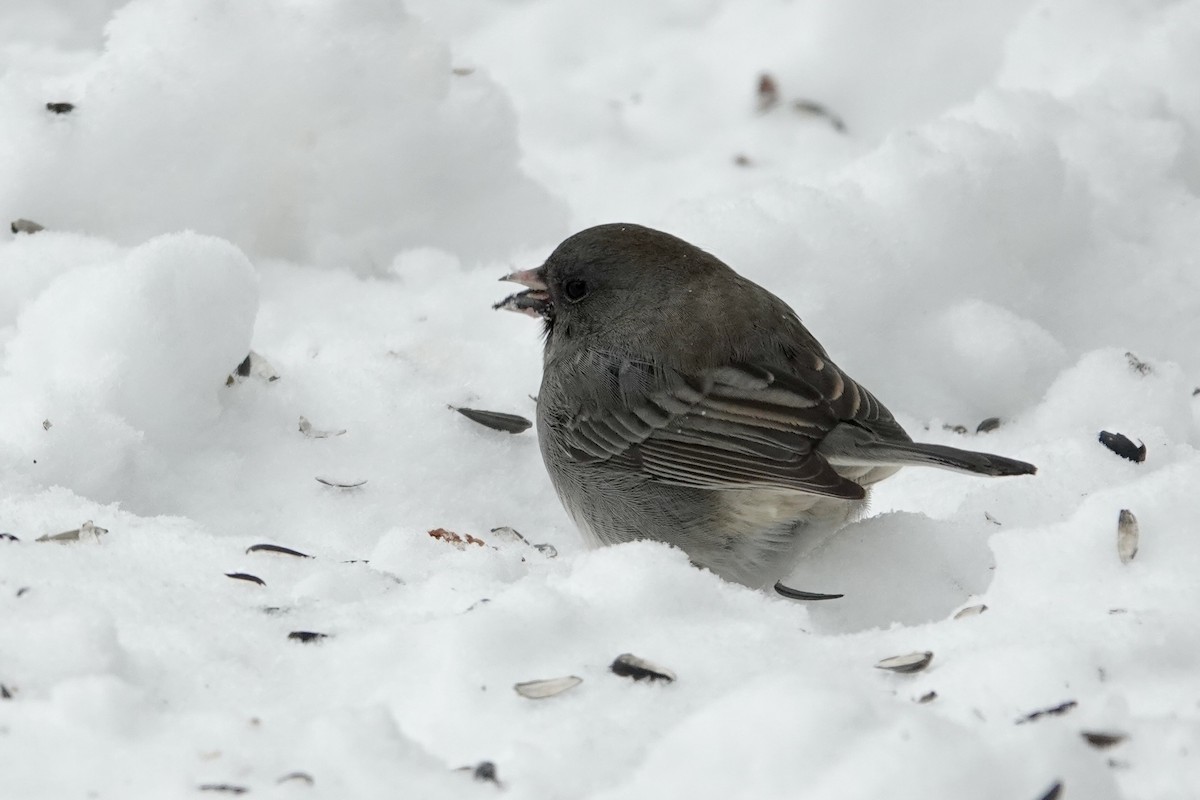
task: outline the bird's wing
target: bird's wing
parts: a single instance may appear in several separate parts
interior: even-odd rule
[[[816,449],[827,433],[845,419],[895,428],[907,439],[885,408],[834,365],[812,353],[801,362],[774,369],[750,363],[734,364],[690,376],[642,362],[622,361],[613,376],[619,403],[597,404],[601,411],[579,410],[568,419],[558,420],[556,440],[569,458],[582,463],[606,462],[616,467],[637,471],[657,482],[703,489],[776,488],[849,499],[864,498],[864,488],[838,474]]]

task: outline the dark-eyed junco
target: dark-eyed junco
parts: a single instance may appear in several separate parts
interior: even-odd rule
[[[785,303],[704,251],[670,234],[621,222],[586,229],[561,243],[541,267],[505,276],[530,288],[496,305],[543,318],[545,330],[544,373],[537,406],[537,428],[544,462],[564,507],[587,537],[603,545],[648,538],[678,546],[696,563],[730,580],[759,588],[787,575],[809,529],[837,527],[864,510],[869,487],[907,465],[926,465],[994,476],[1034,474],[1034,465],[999,456],[912,441],[888,410],[835,364]]]

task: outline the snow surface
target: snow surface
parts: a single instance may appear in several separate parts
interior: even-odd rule
[[[0,798],[219,797],[236,788],[275,798],[477,797],[1040,798],[1061,782],[1061,798],[1185,798],[1200,795],[1200,396],[1200,93],[1200,2],[1193,0],[938,1],[590,0],[279,0],[270,4],[196,0],[49,0],[0,8],[0,219],[32,218],[47,230],[0,241],[0,529],[19,537],[0,546]],[[615,219],[660,226],[699,244],[789,301],[844,368],[872,389],[919,438],[1014,455],[1040,465],[1037,477],[991,480],[909,469],[876,489],[872,516],[850,526],[802,563],[789,584],[846,598],[807,605],[724,583],[651,542],[587,552],[552,494],[533,435],[492,432],[447,409],[452,404],[532,416],[540,372],[537,325],[488,308],[507,293],[495,277],[537,263],[570,231]],[[674,671],[674,684],[634,682],[608,670],[627,651]],[[547,700],[518,696],[514,683],[573,675],[583,683]],[[1116,546],[1119,510],[1133,510],[1142,536],[1135,560],[1122,564]],[[1096,441],[1103,429],[1146,443],[1146,462],[1123,461]],[[873,667],[882,657],[932,650],[927,670],[901,675]],[[226,379],[252,348],[281,376]],[[88,521],[108,531],[72,542],[34,541]],[[775,77],[780,103],[756,110],[760,73]],[[345,435],[311,438],[297,430],[300,416]],[[846,124],[793,109],[795,100],[821,103]],[[458,768],[493,761],[500,787]],[[1082,732],[1125,735],[1107,750],[1089,745]],[[262,542],[295,548],[313,559],[246,549]],[[484,541],[459,545],[428,535],[438,528]],[[75,102],[71,114],[49,113],[46,101]],[[1062,713],[1020,718],[1073,701]]]

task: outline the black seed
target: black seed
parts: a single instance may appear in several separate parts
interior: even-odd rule
[[[496,766],[492,761],[482,761],[474,769],[472,775],[475,780],[485,782],[499,783]]]
[[[328,634],[308,631],[293,631],[288,634],[288,639],[298,641],[304,643],[308,643],[328,638]]]
[[[13,696],[12,691],[6,686],[0,683],[0,699],[6,700],[10,700]]]
[[[235,372],[238,376],[247,377],[251,374],[252,363],[251,359],[251,355],[248,354],[244,360],[235,368]]]
[[[466,408],[453,408],[459,413],[471,420],[486,427],[496,430],[513,434],[521,433],[533,426],[531,421],[519,415]]]
[[[304,772],[296,771],[283,776],[276,781],[277,784],[295,780],[300,781],[308,785],[313,785],[315,782],[312,776]]]
[[[286,547],[272,544],[255,544],[246,549],[246,553],[257,552],[261,551],[272,552],[304,558],[312,558],[312,556],[303,553]]]
[[[225,573],[226,577],[239,580],[255,583],[262,586],[266,585],[262,579],[250,574],[244,573],[237,572],[233,573]]]
[[[776,582],[774,589],[779,595],[792,599],[810,601],[816,601],[842,598],[845,594],[826,594],[803,591],[786,586],[780,582]]]
[[[976,433],[985,433],[999,428],[1002,420],[998,417],[989,417],[978,424],[976,431]]]
[[[16,595],[17,598],[20,598],[30,590],[30,587],[26,586],[27,587],[21,587],[17,590]]]
[[[75,105],[69,102],[46,102],[46,109],[56,114],[63,114],[70,113],[75,107]]]
[[[8,541],[19,542],[20,540],[18,537],[10,533],[5,532],[0,534],[0,541]]]
[[[931,702],[935,700],[938,696],[936,691],[930,691],[919,697],[917,702],[921,704],[926,704]]]
[[[1062,793],[1063,785],[1061,781],[1057,781],[1037,800],[1057,800]]]
[[[198,787],[199,791],[222,792],[236,794],[242,794],[249,791],[247,787],[228,784],[205,784]]]
[[[1101,431],[1098,438],[1100,442],[1113,452],[1120,456],[1136,463],[1140,463],[1146,460],[1147,447],[1141,441],[1137,446],[1128,438],[1122,434],[1105,431]]]
[[[1073,700],[1068,700],[1056,706],[1032,712],[1016,720],[1016,724],[1022,724],[1034,721],[1044,716],[1061,716],[1077,706],[1077,702]]]
[[[1127,735],[1120,733],[1089,731],[1082,731],[1081,735],[1088,744],[1098,749],[1105,749],[1120,743],[1126,739]]]
[[[672,682],[677,678],[673,672],[653,664],[629,653],[625,653],[618,656],[610,665],[610,670],[618,676],[631,678],[636,681],[647,679],[651,681],[662,680],[668,682]]]

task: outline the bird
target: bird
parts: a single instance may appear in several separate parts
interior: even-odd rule
[[[816,532],[834,530],[866,513],[870,487],[907,466],[930,466],[989,476],[1034,475],[1035,465],[1002,456],[915,441],[870,391],[842,371],[786,303],[700,248],[666,232],[631,223],[609,223],[581,230],[559,244],[540,267],[513,272],[500,279],[528,287],[493,306],[541,319],[544,333],[543,376],[537,399],[536,427],[542,459],[561,503],[585,538],[595,546],[651,539],[680,548],[694,564],[734,583],[761,589],[788,575]]]

